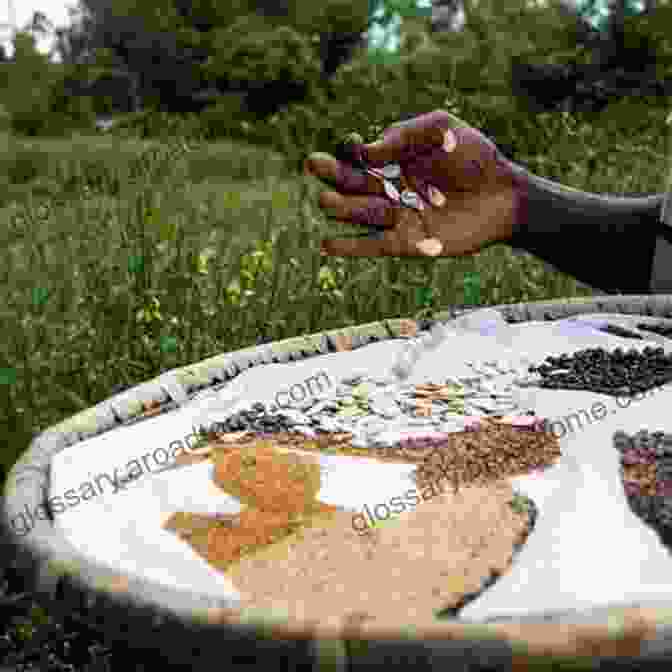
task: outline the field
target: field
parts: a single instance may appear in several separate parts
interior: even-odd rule
[[[160,373],[216,354],[271,340],[392,317],[408,316],[465,302],[463,280],[469,270],[480,274],[482,305],[592,294],[594,292],[527,255],[515,257],[506,246],[494,246],[471,258],[424,261],[321,258],[317,249],[330,226],[315,204],[321,185],[287,170],[283,157],[266,149],[233,142],[193,144],[112,138],[106,135],[33,140],[0,134],[0,264],[4,337],[0,341],[0,443],[0,481],[36,433],[73,414]],[[665,154],[635,145],[637,138],[622,138],[598,152],[599,162],[577,148],[571,170],[562,172],[557,152],[568,151],[560,137],[539,162],[526,164],[533,172],[581,189],[617,194],[661,192],[665,168]],[[431,305],[422,306],[422,288],[432,288]]]

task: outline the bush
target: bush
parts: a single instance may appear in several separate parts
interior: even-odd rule
[[[221,96],[218,102],[205,108],[198,118],[200,130],[207,139],[222,139],[234,137],[244,137],[252,122],[246,111],[244,103],[244,93],[229,93]]]
[[[11,131],[12,123],[12,119],[10,114],[3,105],[0,105],[0,133]]]

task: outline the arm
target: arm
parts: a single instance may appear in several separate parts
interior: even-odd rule
[[[537,176],[505,159],[500,158],[514,174],[519,196],[516,218],[516,230],[508,242],[514,247],[522,248],[581,281],[608,292],[631,293],[652,293],[672,292],[672,235],[662,236],[663,228],[659,221],[663,198],[663,194],[644,197],[619,197],[593,194],[573,189]]]

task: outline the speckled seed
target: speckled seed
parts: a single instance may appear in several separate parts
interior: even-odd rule
[[[408,207],[418,210],[423,210],[424,206],[420,198],[417,193],[409,190],[404,190],[401,194],[401,202]]]
[[[390,182],[386,180],[384,182],[384,189],[387,196],[393,201],[397,203],[399,202],[401,198],[399,193],[395,186]]]
[[[396,179],[400,177],[401,173],[401,167],[397,164],[386,164],[381,170],[380,168],[380,173],[387,179]]]

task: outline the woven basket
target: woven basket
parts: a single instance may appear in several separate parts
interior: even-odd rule
[[[364,640],[355,630],[319,631],[276,620],[268,613],[242,617],[223,608],[213,596],[184,592],[137,579],[88,561],[71,546],[49,520],[38,520],[30,535],[18,536],[9,522],[22,511],[44,505],[49,486],[51,460],[56,453],[82,440],[144,418],[144,403],[159,402],[166,410],[175,407],[174,399],[225,383],[245,369],[265,363],[302,359],[333,351],[345,338],[354,349],[372,342],[412,335],[415,322],[396,319],[301,337],[228,353],[176,370],[124,392],[49,429],[36,438],[14,466],[7,479],[0,521],[3,564],[21,574],[27,587],[45,607],[56,614],[66,612],[97,629],[111,641],[122,641],[132,648],[152,651],[170,670],[180,666],[192,670],[219,668],[228,670],[266,664],[272,669],[309,668],[354,669],[370,663],[426,669],[495,670],[549,664],[557,660],[571,662],[573,668],[608,663],[628,669],[650,669],[672,656],[672,605],[610,605],[584,612],[544,613],[519,619],[501,619],[481,625],[456,621],[440,622],[430,631],[379,632],[374,639]],[[586,313],[609,313],[634,320],[672,318],[672,295],[648,296],[607,296],[496,306],[507,321],[555,320]],[[435,316],[443,322],[467,311],[457,308]]]

